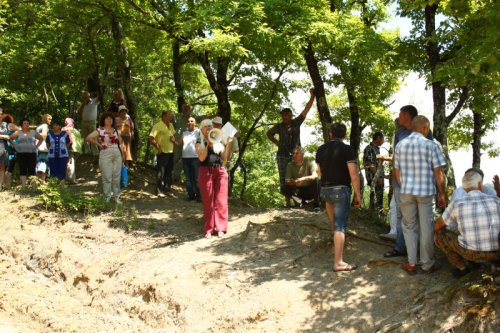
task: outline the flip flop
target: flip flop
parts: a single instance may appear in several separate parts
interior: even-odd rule
[[[332,271],[337,272],[352,271],[358,268],[359,267],[355,264],[347,264],[347,265],[341,268],[335,269]]]

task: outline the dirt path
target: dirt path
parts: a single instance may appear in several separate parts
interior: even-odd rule
[[[231,204],[229,232],[226,238],[203,239],[201,204],[186,202],[179,198],[156,199],[145,192],[139,193],[132,189],[124,195],[126,207],[136,206],[136,230],[127,233],[124,227],[131,216],[124,216],[119,224],[111,213],[93,217],[91,221],[78,215],[72,216],[40,210],[31,198],[14,196],[12,192],[0,192],[0,207],[3,212],[0,237],[0,332],[373,332],[377,331],[412,332],[446,331],[450,327],[466,332],[470,326],[480,331],[489,331],[499,323],[495,316],[499,308],[498,292],[484,296],[468,298],[453,289],[457,284],[447,269],[431,275],[408,276],[398,267],[402,259],[386,260],[380,256],[388,247],[348,236],[346,259],[359,265],[359,269],[350,273],[331,273],[331,239],[325,214],[317,214],[300,210],[262,210],[244,207],[237,203]],[[363,237],[375,240],[378,229],[361,221],[351,221],[352,230]],[[464,306],[480,304],[478,319],[464,322]]]

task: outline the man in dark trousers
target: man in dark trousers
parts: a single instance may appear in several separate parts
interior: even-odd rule
[[[354,207],[359,208],[361,201],[359,172],[358,170],[357,159],[351,146],[344,143],[343,140],[346,135],[347,129],[345,125],[341,123],[333,123],[330,132],[330,141],[320,146],[316,154],[317,171],[321,178],[321,196],[326,204],[326,211],[333,231],[334,243],[334,257],[333,272],[348,271],[352,271],[358,267],[354,264],[349,264],[343,261],[343,253],[351,200],[350,201],[352,190],[354,190]]]
[[[310,98],[301,114],[294,119],[291,108],[284,108],[281,112],[282,122],[274,125],[267,133],[268,139],[276,145],[278,146],[278,151],[276,157],[278,167],[280,182],[280,193],[284,194],[285,186],[285,180],[286,168],[292,157],[292,151],[294,147],[301,146],[300,137],[300,127],[312,106],[315,97],[314,88],[310,88]],[[287,206],[290,205],[290,197],[286,197],[287,202]],[[278,139],[274,138],[278,134]]]

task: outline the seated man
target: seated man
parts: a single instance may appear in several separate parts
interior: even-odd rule
[[[455,189],[451,197],[450,203],[458,199],[464,198],[467,194],[467,192],[462,186]],[[483,186],[482,190],[481,191],[486,194],[494,196],[498,195],[497,194],[495,190],[495,189],[488,186]],[[485,180],[484,179],[484,174],[482,170],[477,168],[471,168],[466,171],[467,172],[474,171],[477,173],[481,175],[481,181]],[[495,181],[493,181],[493,186],[495,186]]]
[[[319,212],[319,202],[318,177],[316,171],[316,165],[314,161],[304,158],[304,150],[300,147],[295,147],[292,152],[292,161],[288,163],[286,170],[284,192],[286,199],[287,207],[290,207],[290,200],[292,196],[299,197],[304,205],[307,200],[313,200],[314,210]]]
[[[479,261],[483,260],[490,261],[500,260],[500,254],[498,240],[500,229],[500,199],[482,192],[483,187],[481,174],[474,170],[468,170],[462,180],[463,187],[468,193],[465,197],[452,201],[434,227],[436,245],[440,248],[454,268],[453,273],[457,278],[470,272],[465,261]]]

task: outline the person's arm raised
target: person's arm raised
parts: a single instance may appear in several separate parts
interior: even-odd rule
[[[315,92],[314,88],[310,88],[310,98],[301,114],[303,118],[307,118],[306,117],[310,110],[313,104],[315,97]]]

